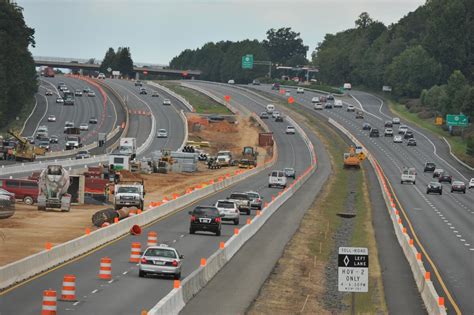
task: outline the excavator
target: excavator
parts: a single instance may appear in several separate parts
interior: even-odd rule
[[[17,161],[34,161],[37,155],[45,155],[46,151],[45,149],[33,146],[23,137],[17,132],[13,130],[9,130],[8,133],[16,139],[18,140],[18,144],[15,147],[16,152],[15,159]]]
[[[344,168],[360,168],[360,165],[361,159],[359,155],[361,154],[356,154],[356,150],[354,146],[351,146],[348,153],[344,153]]]

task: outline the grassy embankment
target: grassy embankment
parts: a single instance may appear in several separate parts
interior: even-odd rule
[[[191,104],[192,104],[198,114],[217,114],[228,115],[232,114],[226,107],[203,94],[197,91],[184,87],[182,87],[178,81],[158,81],[156,82],[168,88],[178,94],[182,96]]]

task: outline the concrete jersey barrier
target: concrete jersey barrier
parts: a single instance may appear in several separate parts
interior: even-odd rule
[[[373,156],[349,131],[340,124],[329,117],[328,122],[338,129],[350,139],[356,146],[361,146],[366,153],[367,157],[377,176],[378,181],[381,188],[383,197],[393,225],[399,243],[411,268],[415,281],[428,313],[429,314],[447,314],[444,306],[439,304],[439,296],[431,280],[427,280],[425,277],[426,271],[422,261],[417,259],[418,252],[414,245],[410,245],[410,236],[405,231],[400,217],[397,213],[396,205],[391,202],[391,194],[387,185],[383,171],[376,159]]]
[[[249,239],[253,237],[278,208],[288,200],[306,181],[316,170],[316,157],[313,146],[311,142],[304,131],[294,120],[290,118],[290,122],[294,125],[296,130],[300,133],[310,153],[311,159],[311,166],[281,194],[276,197],[270,204],[261,211],[261,214],[254,217],[250,224],[246,225],[240,229],[238,234],[231,237],[225,244],[224,248],[217,251],[208,258],[205,266],[200,266],[184,279],[180,288],[174,289],[166,296],[157,303],[152,309],[148,311],[148,315],[159,315],[178,314],[184,307],[223,267],[238,251]]]

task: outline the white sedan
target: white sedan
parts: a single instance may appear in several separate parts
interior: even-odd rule
[[[171,101],[168,99],[164,99],[163,101],[163,105],[171,106],[169,105],[171,105]]]
[[[286,134],[295,134],[295,128],[292,126],[287,126],[286,131],[285,130]]]
[[[396,117],[392,118],[392,124],[400,124],[400,118]]]
[[[164,129],[159,129],[157,133],[157,138],[167,138],[168,136],[168,134],[166,130]]]
[[[81,123],[79,127],[81,131],[88,131],[89,129],[89,127],[87,123]]]
[[[471,178],[468,185],[468,189],[474,188],[474,178]]]
[[[304,89],[302,87],[298,87],[296,93],[299,94],[304,94]]]
[[[62,103],[60,104],[64,103],[64,102],[63,98],[59,97],[56,99],[56,103]]]
[[[403,142],[402,137],[401,135],[395,135],[393,139],[393,142],[396,143],[401,143]]]
[[[96,95],[94,91],[89,91],[87,94],[88,97],[95,97]]]
[[[55,122],[56,120],[56,116],[54,115],[49,115],[47,120],[49,121],[47,122]]]

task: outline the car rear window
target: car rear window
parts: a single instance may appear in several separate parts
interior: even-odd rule
[[[196,215],[216,215],[218,214],[218,210],[216,208],[212,207],[198,207],[194,209],[193,213]]]
[[[176,252],[174,250],[158,248],[150,248],[145,252],[145,256],[161,257],[172,258],[177,258]]]
[[[251,198],[259,198],[259,195],[255,193],[247,193],[247,195]]]
[[[235,204],[233,202],[225,201],[219,201],[217,205],[217,207],[222,208],[231,209],[235,207]]]
[[[250,197],[246,194],[231,194],[230,197],[231,199],[244,200],[248,200],[249,198]]]

